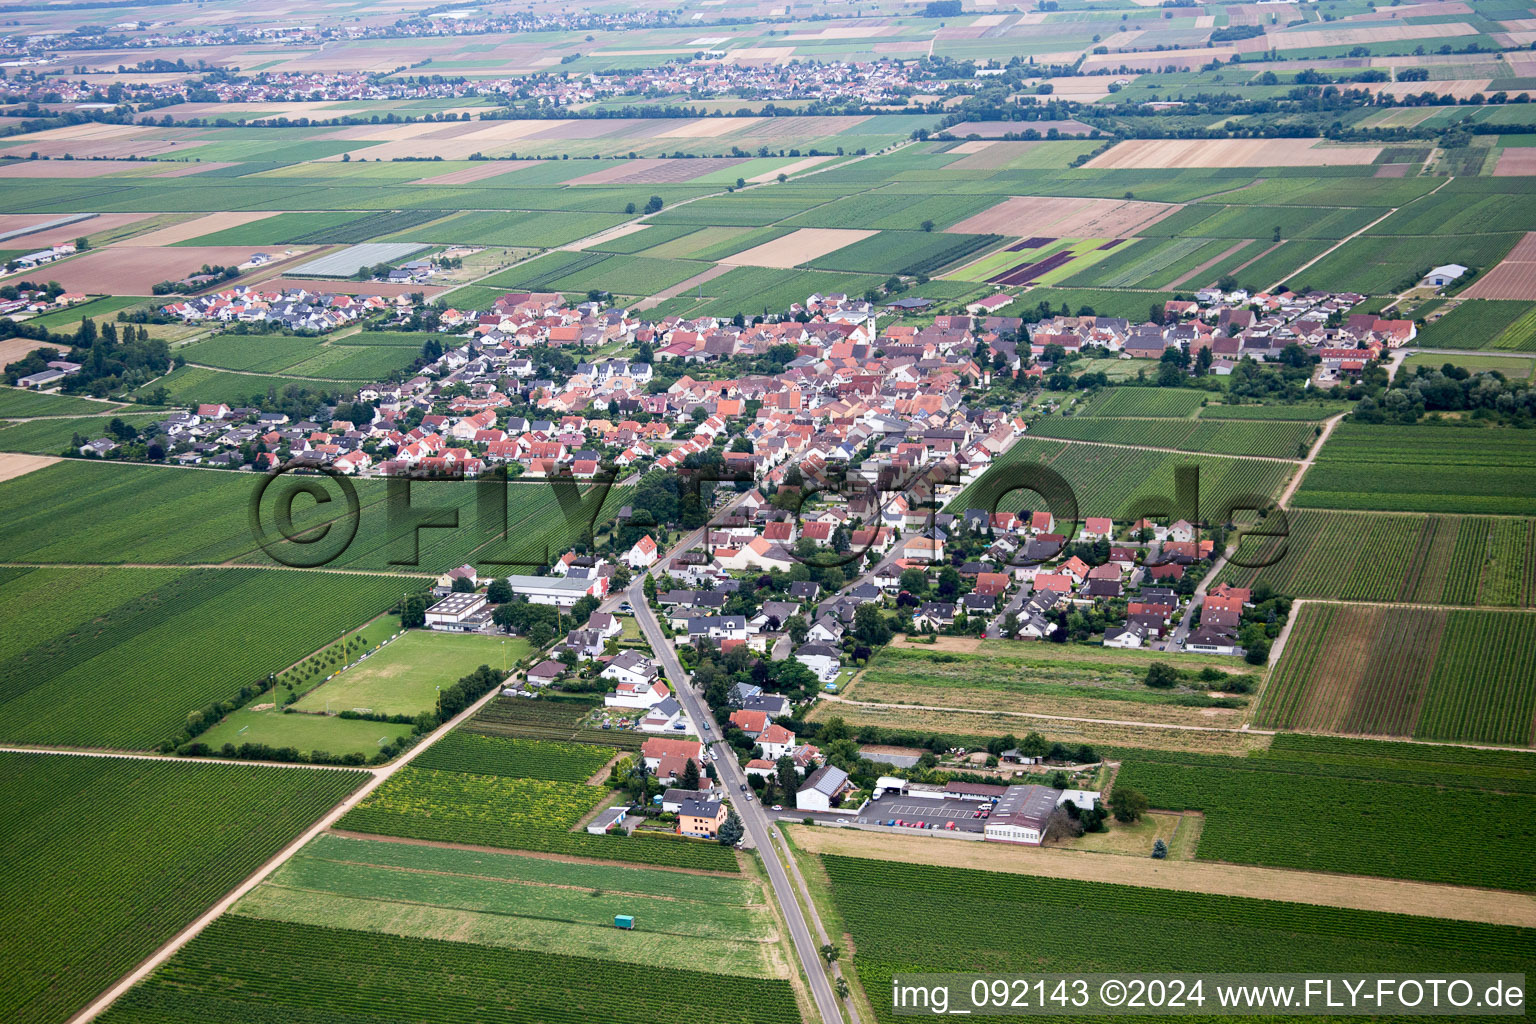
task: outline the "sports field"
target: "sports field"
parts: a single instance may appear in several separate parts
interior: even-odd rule
[[[517,663],[529,652],[530,644],[520,638],[462,634],[412,629],[305,695],[294,707],[295,712],[323,712],[332,714],[348,710],[390,715],[411,715],[434,708],[437,688],[449,686],[482,665],[489,665],[498,670]]]

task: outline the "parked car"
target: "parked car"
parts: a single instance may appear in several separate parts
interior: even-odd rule
[[[886,820],[883,824],[888,827],[897,825],[895,820]]]
[[[948,830],[955,830],[956,826],[955,822],[951,821],[946,823],[945,828]]]
[[[782,805],[776,804],[772,806],[772,810],[777,812],[778,811],[782,811],[783,809]]]
[[[847,818],[836,818],[836,824],[841,825],[847,825],[848,823]]]

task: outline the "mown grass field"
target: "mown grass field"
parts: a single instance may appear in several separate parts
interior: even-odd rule
[[[1536,745],[1536,613],[1305,603],[1254,717],[1257,725],[1272,728],[1486,744]]]
[[[413,715],[434,708],[437,687],[448,687],[483,664],[499,669],[505,664],[514,664],[530,651],[528,642],[519,638],[434,632],[429,630],[412,630],[307,694],[293,706],[297,712],[338,712],[346,710],[368,710],[376,713]]]
[[[0,870],[0,924],[8,937],[0,957],[6,967],[0,986],[0,1015],[16,1024],[56,1024],[67,1019],[275,853],[366,778],[362,772],[161,762],[135,759],[0,753],[7,794],[0,822],[7,853]]]
[[[639,964],[663,963],[738,977],[770,978],[779,974],[777,925],[760,884],[754,879],[605,864],[564,862],[526,856],[325,835],[316,840],[234,908],[237,915],[433,939],[450,938],[495,947],[549,952]],[[635,917],[636,931],[624,934],[612,926],[617,913]]]

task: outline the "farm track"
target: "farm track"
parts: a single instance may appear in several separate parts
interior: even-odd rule
[[[0,561],[0,567],[51,569],[167,569],[272,570],[402,578],[437,579],[437,574],[413,572],[387,572],[376,570],[318,567],[299,567],[273,564],[215,563],[78,563],[56,562],[48,563]]]
[[[84,1024],[96,1018],[132,987],[160,966],[315,838],[326,831],[344,815],[400,770],[444,736],[469,719],[499,694],[500,687],[494,688],[467,707],[451,720],[441,725],[413,748],[391,764],[368,770],[372,777],[328,812],[231,891],[85,1008],[71,1017],[67,1024]],[[144,758],[170,760],[149,755],[137,755]],[[43,753],[76,753],[48,750]]]
[[[1206,455],[1228,459],[1273,462],[1291,464],[1302,464],[1303,460],[1293,459],[1274,456],[1250,455],[1233,455],[1204,452],[1168,447],[1159,447],[1125,444],[1113,442],[1053,438],[1035,435],[1032,440],[1043,441],[1066,445],[1085,445],[1155,452],[1179,455]]]
[[[1300,460],[1298,467],[1291,480],[1276,500],[1276,504],[1282,508],[1289,508],[1289,502],[1318,455],[1328,440],[1338,423],[1342,421],[1346,413],[1341,413],[1325,420],[1322,433],[1312,445],[1306,457]]]
[[[1273,291],[1287,281],[1295,278],[1351,241],[1364,234],[1396,213],[1415,202],[1433,195],[1456,179],[1449,175],[1442,183],[1423,195],[1415,198],[1401,207],[1390,208],[1387,213],[1345,237],[1317,256],[1298,267],[1281,280],[1271,284],[1264,290]]]

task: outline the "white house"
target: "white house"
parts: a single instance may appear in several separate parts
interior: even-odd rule
[[[1106,629],[1102,643],[1105,647],[1125,649],[1137,649],[1143,646],[1146,634],[1145,628],[1138,624],[1130,624],[1123,627],[1110,627]]]
[[[825,683],[836,679],[841,667],[839,650],[824,643],[807,642],[797,649],[794,654],[795,659],[814,673],[821,682]]]
[[[650,708],[638,724],[639,730],[657,733],[683,731],[686,727],[683,710],[676,698],[668,696]]]
[[[514,594],[526,598],[530,603],[555,606],[562,610],[568,610],[585,596],[602,596],[603,578],[581,579],[551,576],[512,575],[506,578]]]
[[[988,840],[1040,846],[1049,818],[1058,805],[1059,793],[1054,788],[1037,785],[1008,786],[1005,793],[994,806],[984,828],[984,838]]]
[[[796,806],[798,810],[819,811],[825,812],[832,810],[833,802],[850,787],[849,778],[846,772],[835,766],[828,764],[817,769],[808,776],[796,792]]]
[[[759,736],[757,741],[764,758],[775,762],[782,756],[792,753],[797,743],[794,734],[784,727],[775,723],[768,726]]]
[[[638,572],[650,568],[658,559],[658,551],[657,546],[653,538],[648,534],[643,536],[636,542],[625,556],[626,562],[631,569]]]

